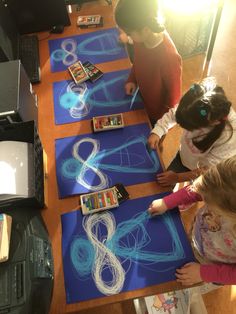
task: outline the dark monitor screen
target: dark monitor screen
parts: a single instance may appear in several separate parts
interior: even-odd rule
[[[31,33],[42,31],[51,30],[54,26],[61,25],[65,26],[70,24],[70,20],[64,0],[0,0],[0,62],[18,59],[19,57],[19,50],[20,34]]]
[[[0,62],[17,59],[18,55],[18,46],[20,35],[18,31],[15,23],[8,8],[4,5],[2,1],[0,1]]]
[[[70,21],[66,5],[64,0],[4,0],[7,4],[12,15],[16,23],[19,33],[23,34],[44,31],[50,31],[54,26],[61,25],[65,26],[70,25]]]

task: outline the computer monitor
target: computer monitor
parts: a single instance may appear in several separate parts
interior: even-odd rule
[[[17,59],[19,53],[18,48],[20,37],[20,35],[17,29],[16,25],[8,8],[1,0],[0,2],[0,62],[3,62]]]
[[[70,25],[70,20],[64,0],[39,0],[41,1],[33,0],[0,0],[0,62],[19,59],[20,53],[20,46],[21,34],[31,33],[43,31],[52,30],[54,26],[63,26]]]
[[[66,26],[70,25],[70,20],[65,2],[65,0],[4,0],[8,7],[13,17],[18,29],[20,34],[30,33],[44,31],[49,31],[55,26],[61,25],[62,26]]]

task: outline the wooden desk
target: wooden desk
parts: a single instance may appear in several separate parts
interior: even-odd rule
[[[180,287],[175,282],[171,282],[138,290],[121,293],[117,295],[95,299],[74,304],[66,304],[62,258],[61,239],[61,222],[60,218],[61,214],[74,210],[78,205],[79,196],[73,196],[59,201],[58,195],[55,166],[55,156],[54,143],[55,139],[80,134],[91,133],[91,124],[89,120],[71,124],[55,125],[54,121],[53,98],[52,83],[61,80],[70,79],[70,75],[67,71],[54,73],[50,73],[50,67],[48,43],[48,39],[54,39],[60,37],[64,37],[94,31],[94,29],[89,29],[81,30],[76,27],[76,20],[78,12],[71,14],[71,26],[66,28],[62,35],[51,34],[49,38],[47,33],[39,33],[40,45],[40,56],[42,76],[42,83],[32,86],[38,96],[39,114],[39,132],[45,152],[46,158],[45,171],[46,175],[45,194],[47,207],[42,211],[44,219],[48,229],[53,248],[54,266],[54,289],[51,307],[51,314],[69,313],[76,313],[80,310],[95,307],[95,306],[118,302],[155,293],[172,290]],[[79,14],[102,14],[104,18],[104,27],[109,28],[114,26],[112,15],[113,7],[106,4],[95,4],[84,4]],[[158,186],[156,181],[127,187],[131,199],[166,191]],[[149,122],[146,114],[144,110],[139,110],[126,113],[124,115],[125,124],[130,125],[145,122]],[[100,69],[105,72],[124,69],[130,67],[129,59],[106,63],[98,65]]]

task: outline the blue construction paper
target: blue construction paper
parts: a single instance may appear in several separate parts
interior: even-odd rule
[[[118,35],[119,37],[119,31],[115,28],[110,28],[112,29],[101,30],[84,34],[62,38],[50,40],[48,41],[49,45],[50,56],[51,72],[56,72],[65,70],[71,65],[79,60],[82,62],[89,61],[95,64],[107,62],[112,61],[119,59],[127,58],[127,53],[123,46],[119,44]]]
[[[87,81],[78,85],[75,84],[74,81],[62,81],[53,83],[54,106],[55,122],[57,124],[71,123],[86,119],[90,119],[95,116],[107,114],[111,114],[130,111],[143,108],[144,106],[140,94],[136,96],[131,108],[130,108],[133,97],[125,94],[124,86],[129,74],[129,70],[123,70],[119,71],[104,73],[103,77],[94,83]]]
[[[87,134],[59,139],[55,141],[56,159],[56,168],[59,196],[61,198],[72,195],[84,193],[104,189],[113,185],[118,182],[129,185],[148,182],[156,180],[156,174],[162,172],[160,161],[156,153],[147,149],[147,138],[150,133],[150,128],[148,124],[137,124],[139,125],[128,126],[121,129],[91,134]]]
[[[158,194],[147,197],[126,201],[117,208],[97,214],[82,216],[81,211],[75,211],[61,215],[62,229],[62,245],[64,277],[67,303],[73,303],[115,294],[126,291],[130,291],[170,281],[175,280],[175,270],[194,259],[191,247],[186,235],[177,209],[172,210],[163,215],[151,217],[146,210],[154,199],[161,198],[166,194]]]

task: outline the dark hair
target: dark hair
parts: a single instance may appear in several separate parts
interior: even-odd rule
[[[114,12],[115,20],[118,26],[127,33],[134,31],[140,31],[145,27],[149,27],[153,32],[158,33],[162,32],[164,30],[164,26],[159,23],[157,19],[157,0],[120,0],[117,4]]]
[[[227,141],[231,138],[233,131],[232,127],[230,123],[227,119],[227,117],[230,111],[231,103],[227,98],[224,91],[222,87],[215,85],[210,92],[204,84],[194,84],[184,95],[181,99],[178,107],[176,111],[176,120],[179,125],[183,128],[187,130],[191,131],[202,128],[212,126],[211,131],[203,138],[200,136],[192,139],[193,144],[202,152],[204,152],[209,149],[212,145],[221,135],[227,123],[231,129],[231,133]],[[213,122],[219,122],[214,125]]]

